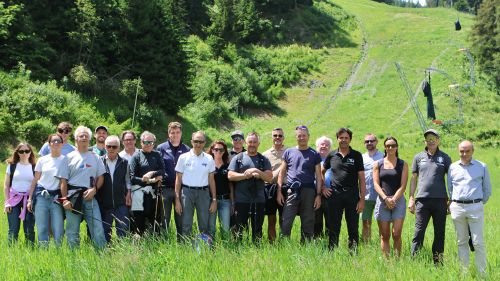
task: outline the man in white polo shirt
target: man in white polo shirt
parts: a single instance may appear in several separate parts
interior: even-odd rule
[[[186,237],[191,236],[194,211],[196,208],[198,226],[200,233],[208,233],[208,226],[209,212],[213,213],[217,210],[216,195],[216,190],[214,178],[215,167],[215,163],[212,156],[202,151],[207,140],[203,131],[199,131],[192,134],[191,144],[193,148],[189,152],[182,154],[179,158],[175,168],[176,173],[175,192],[176,197],[175,208],[177,213],[182,216],[182,235]]]

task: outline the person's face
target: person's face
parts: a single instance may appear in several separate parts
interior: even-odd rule
[[[141,147],[143,151],[148,153],[152,151],[154,146],[154,137],[151,135],[145,135],[141,141]]]
[[[305,130],[297,130],[296,133],[296,139],[299,146],[307,146],[308,144],[309,136]]]
[[[134,136],[132,134],[128,133],[126,134],[125,134],[123,138],[123,142],[125,149],[129,150],[135,148],[136,140]]]
[[[171,143],[180,143],[182,136],[182,132],[180,128],[172,128],[168,134],[169,139]]]
[[[272,132],[272,136],[273,144],[276,145],[282,145],[284,140],[284,135],[282,130],[273,130]]]
[[[367,135],[366,137],[365,135],[364,142],[365,146],[368,151],[372,151],[375,150],[377,145],[378,141],[375,137],[376,136],[371,135]]]
[[[440,143],[440,138],[435,135],[431,133],[430,133],[425,136],[425,140],[426,146],[427,148],[432,150],[436,150]]]
[[[23,145],[16,150],[18,151],[16,151],[19,156],[21,160],[26,161],[28,160],[32,152],[30,148],[28,146],[24,145]]]
[[[233,148],[236,150],[241,150],[243,146],[243,144],[244,142],[242,137],[240,136],[233,136],[232,139]]]
[[[62,139],[60,137],[56,136],[52,136],[49,142],[49,145],[51,149],[51,151],[55,151],[57,152],[61,150],[62,146]]]
[[[71,130],[70,129],[66,127],[67,128],[58,128],[57,130],[57,134],[64,140],[62,141],[67,141],[67,140],[71,133]]]
[[[193,135],[191,142],[194,151],[198,153],[201,152],[205,144],[205,138],[203,134],[197,133]]]
[[[97,143],[104,143],[106,138],[107,138],[108,134],[108,132],[104,129],[99,129],[95,134],[95,138]]]
[[[387,155],[395,155],[397,151],[398,147],[398,145],[395,141],[391,139],[391,140],[386,141],[384,145]]]
[[[327,140],[324,140],[319,143],[318,150],[322,157],[327,156],[331,149],[331,145],[330,144]]]
[[[256,136],[252,135],[253,136],[248,136],[246,141],[247,143],[247,150],[249,154],[253,155],[257,153],[259,145],[260,144],[258,139]]]
[[[469,163],[471,162],[474,150],[472,144],[468,143],[469,142],[465,142],[460,144],[458,149],[460,154],[461,162],[465,163]]]
[[[118,153],[120,147],[119,143],[115,140],[107,140],[105,144],[105,148],[107,152],[108,157],[112,159],[114,159]]]
[[[351,139],[348,133],[346,132],[344,132],[340,134],[337,139],[339,146],[339,147],[344,149],[349,147],[351,140]]]
[[[82,147],[86,146],[88,147],[90,139],[90,137],[88,133],[86,132],[80,132],[77,136],[75,141],[76,141],[77,146]]]
[[[223,154],[225,153],[223,145],[219,144],[215,144],[213,148],[212,147],[212,152],[214,156],[214,158],[222,158]]]

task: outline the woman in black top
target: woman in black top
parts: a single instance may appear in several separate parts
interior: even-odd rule
[[[212,236],[215,236],[216,230],[216,219],[218,214],[221,227],[224,233],[228,233],[230,226],[230,215],[232,211],[232,202],[234,202],[233,188],[232,184],[228,179],[228,175],[229,155],[225,141],[219,140],[212,143],[207,152],[209,154],[214,158],[216,168],[214,177],[215,179],[217,199],[217,212],[213,213],[210,213],[209,220],[209,231]]]
[[[396,256],[400,255],[402,243],[401,236],[406,210],[406,204],[404,194],[406,188],[408,177],[408,166],[406,162],[398,158],[398,144],[396,139],[392,137],[387,137],[384,142],[385,151],[384,158],[375,163],[373,167],[373,173],[374,187],[379,196],[375,208],[375,216],[378,222],[380,236],[381,238],[381,246],[384,256],[388,257],[390,253],[390,243],[391,231],[394,245],[394,252]],[[392,223],[392,232],[391,229],[391,221]]]
[[[156,138],[152,133],[146,131],[141,134],[141,149],[132,156],[129,164],[130,176],[132,185],[132,205],[131,209],[133,216],[132,231],[140,235],[144,233],[146,229],[152,227],[154,232],[160,232],[162,208],[161,200],[159,190],[162,178],[165,173],[164,163],[160,153],[153,149]]]

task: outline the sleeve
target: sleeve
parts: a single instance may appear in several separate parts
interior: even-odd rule
[[[42,168],[43,164],[42,162],[44,161],[43,159],[45,158],[39,158],[35,166],[35,172],[42,172]]]
[[[56,177],[62,179],[69,179],[69,158],[67,157],[65,157],[62,159],[57,172]]]
[[[41,156],[43,156],[48,155],[50,152],[49,146],[47,142],[46,141],[40,149],[39,154]]]
[[[483,166],[484,172],[482,185],[483,197],[483,202],[486,203],[491,195],[492,191],[492,189],[489,172],[486,164],[481,165]]]
[[[144,186],[144,182],[142,180],[142,176],[139,176],[141,167],[140,166],[140,157],[141,153],[139,152],[140,153],[135,153],[132,157],[129,164],[129,170],[131,183],[134,185],[139,185]]]
[[[96,173],[96,177],[98,177],[106,173],[106,169],[102,160],[96,155],[95,154],[95,158],[97,163]]]
[[[447,155],[446,154],[445,161],[445,167],[446,171],[448,171],[450,166],[452,162],[450,161],[452,161],[450,157]]]
[[[130,176],[130,167],[127,160],[124,159],[124,160],[126,164],[126,176],[125,181],[127,189],[130,190],[132,185],[131,182],[129,174]]]
[[[453,190],[452,176],[453,165],[450,165],[450,166],[447,173],[447,180],[448,190],[449,200],[453,199],[452,198]]]
[[[209,171],[210,173],[214,173],[215,171],[215,163],[214,159],[210,157],[209,160],[210,158],[209,165]]]
[[[364,165],[363,158],[361,153],[357,152],[357,170],[358,172],[363,171],[364,171]]]
[[[185,158],[183,153],[179,158],[176,165],[175,170],[176,172],[180,173],[184,173],[184,168]]]
[[[417,173],[417,174],[419,173],[418,162],[418,158],[419,160],[418,154],[414,156],[412,163],[412,173]]]
[[[315,160],[314,165],[316,166],[317,164],[321,164],[321,162],[322,160],[320,155],[317,151],[315,154]]]
[[[329,169],[331,168],[331,160],[333,156],[333,152],[330,152],[325,159],[323,165],[324,169],[328,170]]]
[[[263,156],[264,160],[264,171],[271,170],[272,170],[272,167],[270,161],[267,157]]]
[[[236,171],[236,163],[237,159],[236,159],[237,157],[235,156],[234,158],[233,156],[229,164],[228,169],[230,171]]]

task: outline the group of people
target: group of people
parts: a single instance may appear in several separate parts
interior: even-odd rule
[[[82,217],[86,222],[89,235],[97,248],[101,248],[111,241],[113,222],[118,238],[132,233],[138,237],[150,232],[157,234],[168,231],[173,214],[177,237],[180,241],[192,237],[193,219],[196,210],[198,232],[215,237],[218,217],[221,237],[229,235],[240,241],[249,229],[253,241],[257,243],[262,239],[264,219],[268,215],[268,238],[271,243],[277,238],[276,224],[280,226],[280,237],[290,237],[295,217],[300,216],[301,242],[327,235],[330,250],[338,247],[343,213],[347,226],[349,250],[355,251],[359,242],[359,215],[362,221],[362,241],[370,242],[372,216],[377,220],[382,253],[388,257],[391,251],[390,240],[392,236],[394,255],[401,254],[401,235],[407,207],[416,217],[415,230],[410,253],[415,256],[422,247],[427,226],[432,217],[434,229],[433,255],[435,264],[442,264],[447,213],[451,212],[457,236],[459,258],[466,267],[469,262],[469,236],[476,251],[476,266],[480,272],[486,271],[486,254],[483,236],[484,222],[484,205],[492,194],[487,165],[472,158],[474,147],[470,141],[462,141],[458,147],[460,160],[453,163],[448,155],[439,149],[440,134],[431,128],[425,132],[425,150],[415,156],[411,166],[410,195],[406,206],[405,192],[410,170],[408,163],[399,158],[397,138],[389,137],[383,141],[384,152],[377,150],[378,138],[371,133],[364,136],[366,152],[362,154],[349,146],[354,135],[348,128],[341,128],[336,131],[337,148],[332,150],[333,140],[323,135],[316,142],[316,149],[309,146],[309,128],[298,125],[295,130],[296,146],[286,148],[284,131],[280,127],[272,130],[273,147],[259,154],[260,136],[256,131],[245,134],[239,130],[231,133],[232,149],[222,140],[215,141],[206,149],[206,134],[200,130],[191,134],[191,147],[182,142],[182,124],[172,121],[168,126],[168,139],[155,147],[157,140],[153,133],[145,131],[139,136],[141,149],[136,147],[137,135],[132,131],[124,131],[121,136],[109,135],[107,126],[99,126],[93,131],[82,125],[74,130],[75,147],[67,142],[73,130],[71,123],[63,122],[57,126],[57,132],[49,135],[39,153],[41,157],[37,161],[32,147],[26,143],[19,144],[8,161],[5,182],[5,208],[8,218],[8,238],[11,243],[17,239],[22,220],[26,239],[34,243],[36,224],[39,244],[48,244],[51,234],[57,246],[61,244],[65,232],[70,247],[78,247]],[[93,135],[96,145],[89,146]]]

